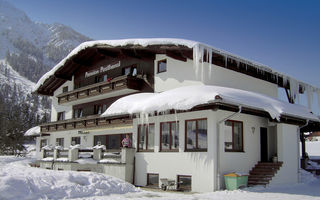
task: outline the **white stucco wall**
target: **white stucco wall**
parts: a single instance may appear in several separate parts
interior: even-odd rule
[[[283,162],[282,166],[270,183],[270,185],[289,184],[298,183],[298,172],[299,150],[298,146],[299,142],[298,131],[298,127],[294,125],[284,124],[277,124],[277,138],[278,146],[277,144],[278,156],[278,160]]]
[[[217,157],[216,151],[217,145],[217,122],[234,113],[232,112],[222,111],[200,111],[167,116],[153,117],[149,119],[149,123],[155,123],[155,152],[138,152],[136,155],[136,185],[146,185],[147,177],[147,173],[154,173],[159,174],[159,178],[167,178],[176,180],[177,175],[192,175],[192,190],[196,192],[204,192],[213,191],[218,189],[218,184],[215,180],[217,167],[216,163]],[[220,168],[221,188],[224,188],[224,174],[234,171],[248,173],[260,159],[260,127],[267,127],[268,123],[267,119],[250,115],[240,114],[230,119],[243,122],[243,128],[244,152],[224,152],[224,122],[220,126]],[[208,129],[208,152],[184,152],[185,128],[185,120],[199,118],[207,117]],[[179,152],[159,152],[160,136],[160,130],[159,123],[165,121],[174,121],[177,119],[179,122],[179,129],[180,145]],[[136,119],[134,122],[134,136],[136,136],[136,124],[139,123]],[[255,127],[255,133],[252,132],[252,127]]]
[[[52,102],[51,115],[51,121],[57,121],[57,113],[60,112],[65,112],[65,119],[71,119],[73,114],[72,107],[71,105],[67,106],[59,105],[58,102],[58,98],[55,97],[63,92],[62,91],[63,87],[69,86],[68,87],[68,91],[74,90],[73,89],[73,80],[71,81],[67,81],[56,90],[55,89],[54,94],[51,98]]]
[[[198,111],[196,112],[177,114],[177,116],[173,115],[154,117],[149,118],[149,123],[155,123],[155,148],[154,152],[136,152],[136,165],[135,184],[138,185],[145,186],[147,182],[147,173],[154,173],[159,174],[159,179],[165,178],[177,180],[177,175],[192,175],[192,191],[203,192],[213,191],[214,185],[213,176],[214,178],[214,151],[215,145],[212,145],[215,139],[214,123],[215,119],[213,111]],[[208,148],[207,152],[184,152],[185,132],[185,120],[192,119],[196,119],[198,118],[207,118],[208,142]],[[177,118],[179,122],[179,152],[159,152],[160,138],[160,122],[175,121]],[[134,121],[134,139],[134,148],[137,144],[136,138],[137,136],[137,124],[141,124],[136,118]],[[161,183],[159,183],[160,187]]]
[[[260,127],[267,127],[267,119],[250,115],[240,114],[231,118],[230,120],[243,121],[243,140],[244,152],[225,152],[225,148],[224,144],[225,140],[224,135],[224,127],[225,127],[224,123],[220,123],[220,163],[221,161],[220,174],[221,188],[225,188],[224,181],[224,175],[231,172],[235,172],[248,173],[257,163],[260,159]],[[219,121],[224,119],[232,114],[232,112],[218,111]],[[252,128],[253,126],[255,130],[253,133]]]
[[[179,87],[183,86],[194,85],[199,85],[203,84],[208,85],[214,85],[246,90],[255,92],[260,93],[274,97],[278,97],[278,89],[277,85],[243,74],[227,69],[215,65],[211,65],[211,70],[208,63],[201,65],[197,72],[193,65],[193,61],[188,59],[187,62],[180,61],[167,56],[157,54],[154,64],[155,78],[155,92],[160,92]],[[157,73],[157,61],[167,59],[167,72]]]

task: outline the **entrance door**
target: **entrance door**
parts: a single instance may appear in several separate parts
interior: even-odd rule
[[[260,130],[260,142],[261,152],[260,150],[261,154],[261,162],[268,162],[268,143],[267,128],[261,127]]]

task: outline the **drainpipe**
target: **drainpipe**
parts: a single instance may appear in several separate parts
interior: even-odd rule
[[[216,180],[217,178],[218,191],[221,187],[220,178],[221,177],[220,172],[220,124],[237,115],[241,113],[242,109],[242,107],[243,106],[239,105],[239,109],[238,112],[236,112],[227,117],[222,120],[218,122],[217,123],[217,152],[216,150],[217,154],[217,175]]]
[[[309,124],[309,120],[307,118],[306,122],[307,123],[303,125],[298,127],[297,132],[297,147],[298,151],[297,152],[298,156],[297,154],[298,160],[297,165],[298,167],[297,166],[298,178],[298,183],[300,183],[300,169],[299,171],[300,165],[300,144],[299,146],[300,142],[300,130],[305,127]]]

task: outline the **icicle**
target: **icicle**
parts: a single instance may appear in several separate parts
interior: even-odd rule
[[[177,116],[177,112],[178,111],[174,110],[175,119],[176,125],[178,121]]]
[[[305,88],[306,88],[306,92],[307,98],[308,108],[311,110],[312,105],[313,101],[313,90],[311,86],[310,85],[306,85]]]
[[[199,56],[200,53],[199,44],[198,44],[194,46],[193,49],[193,63],[194,61],[193,65],[195,72],[196,77],[198,77],[199,61],[200,57],[199,59],[200,54]]]
[[[315,92],[317,93],[318,102],[318,106],[320,109],[320,90],[319,89]]]
[[[211,80],[212,76],[212,49],[210,48],[206,50],[208,51],[207,52],[209,56],[208,55],[209,59],[208,57],[209,65],[209,80]]]
[[[200,49],[201,63],[201,81],[205,80],[204,79],[204,58],[203,60],[204,56],[204,48],[201,44]]]
[[[288,77],[290,85],[290,90],[291,96],[293,99],[294,101],[299,93],[299,82],[296,80],[292,78]]]
[[[227,67],[227,62],[228,58],[225,54],[225,67]]]

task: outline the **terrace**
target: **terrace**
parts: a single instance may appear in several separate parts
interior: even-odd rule
[[[113,79],[109,81],[101,82],[89,85],[84,87],[78,88],[74,90],[57,95],[58,103],[62,105],[70,105],[76,102],[77,104],[82,103],[90,102],[90,101],[103,99],[121,95],[129,94],[140,91],[144,81],[141,75],[133,76],[127,75],[123,75],[125,76],[120,76]]]
[[[100,117],[100,115],[93,115],[85,117],[72,119],[71,119],[46,123],[41,125],[41,133],[44,133],[58,131],[72,130],[76,129],[95,128],[113,126],[120,125],[132,124],[132,119],[128,116],[119,116],[116,118],[104,117]]]

